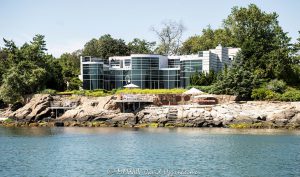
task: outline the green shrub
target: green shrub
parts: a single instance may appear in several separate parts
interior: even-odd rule
[[[10,118],[7,119],[3,121],[7,123],[14,122],[14,120]]]
[[[69,86],[68,89],[70,90],[74,90],[79,89],[82,85],[82,81],[77,77],[72,78],[69,82]]]
[[[74,91],[70,91],[66,90],[68,91],[58,92],[57,91],[57,95],[63,95],[74,94]]]
[[[50,89],[46,89],[44,90],[43,90],[39,93],[43,94],[47,94],[54,95],[58,92],[55,90]]]
[[[294,89],[296,88],[290,88],[292,87],[287,88],[285,92],[281,94],[268,89],[265,87],[260,87],[262,88],[253,89],[252,92],[251,98],[255,99],[256,100],[269,100],[286,101],[300,101],[300,90]]]
[[[283,101],[300,101],[300,90],[296,90],[296,89],[291,88],[286,91],[286,92],[281,95],[280,100]]]
[[[150,122],[149,127],[156,128],[160,125],[157,123],[151,123]]]
[[[79,95],[86,96],[97,97],[101,97],[111,95],[111,92],[106,90],[101,89],[98,89],[94,90],[78,90],[66,91],[57,93],[58,95],[69,94]]]
[[[252,90],[257,86],[258,82],[258,80],[254,74],[248,69],[238,65],[235,66],[230,68],[232,69],[227,70],[226,68],[219,74],[218,79],[213,85],[212,89],[211,91],[216,94],[220,94],[235,95],[237,100],[249,100],[251,97]]]
[[[182,89],[176,88],[178,89],[124,89],[118,90],[117,89],[116,94],[122,94],[120,93],[127,94],[181,94],[186,91],[186,89]]]
[[[276,100],[280,98],[280,94],[276,93],[271,90],[268,89],[264,87],[260,87],[262,88],[253,89],[252,91],[251,98],[255,100]]]
[[[271,80],[267,85],[267,89],[271,90],[275,92],[282,93],[286,90],[287,87],[285,82],[283,80],[279,80],[275,79],[276,80]]]

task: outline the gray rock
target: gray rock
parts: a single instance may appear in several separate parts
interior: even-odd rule
[[[300,113],[296,114],[290,121],[290,123],[297,124],[299,124],[300,126]]]
[[[52,98],[49,94],[36,94],[31,98],[27,104],[22,107],[18,109],[14,112],[9,113],[8,117],[12,117],[15,119],[21,121],[19,120],[30,122],[28,121],[33,121],[37,118],[36,122],[37,121],[47,117],[50,116],[50,113],[48,109],[47,109],[50,105],[50,100],[51,102]]]
[[[159,119],[163,119],[156,116],[151,116],[148,120],[150,121],[148,122],[157,123]]]
[[[194,114],[191,116],[196,117],[200,117],[200,112],[196,111],[192,113]]]
[[[187,118],[188,117],[188,113],[189,113],[186,109],[184,112],[183,110],[182,117],[183,118]]]
[[[112,121],[115,122],[123,122],[127,120],[128,119],[136,118],[134,117],[136,116],[132,113],[119,113],[117,116],[112,118]]]
[[[241,123],[253,123],[254,122],[253,119],[252,119],[249,117],[241,115],[240,115],[235,118],[237,119],[232,120],[232,123],[238,124]]]
[[[296,114],[300,111],[293,108],[290,109],[287,109],[276,112],[268,115],[266,119],[266,120],[271,121],[273,121],[277,119],[287,119],[289,120],[293,118],[295,114]]]
[[[275,124],[281,127],[287,124],[288,123],[288,119],[276,119],[274,122]]]
[[[168,122],[168,119],[165,117],[161,118],[159,120],[160,123],[164,123]]]

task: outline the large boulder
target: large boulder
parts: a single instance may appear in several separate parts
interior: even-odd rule
[[[254,123],[254,121],[251,117],[243,115],[238,115],[236,118],[231,121],[232,123],[236,124],[245,123],[250,124]]]
[[[288,108],[290,109],[285,109],[277,111],[268,115],[267,114],[266,120],[269,121],[273,121],[273,122],[277,120],[278,119],[284,119],[289,120],[293,118],[293,117],[300,111],[294,108]]]
[[[81,97],[79,103],[81,104],[80,105],[73,109],[67,111],[60,117],[58,118],[61,120],[66,120],[70,121],[74,120],[81,121],[88,121],[92,120],[92,119],[103,115],[107,113],[111,113],[111,111],[105,109],[106,105],[110,102],[112,97],[110,96],[106,96],[108,97]],[[113,111],[113,113],[117,112],[118,111]]]
[[[131,125],[134,125],[136,122],[136,116],[132,113],[120,113],[118,114],[114,117],[111,119],[111,122],[114,124],[112,125],[118,126],[122,126],[126,124],[124,123],[127,123]]]
[[[17,120],[20,121],[27,121],[25,122],[33,121],[37,121],[49,116],[50,116],[50,109],[49,111],[50,102],[52,99],[52,97],[48,94],[35,94],[26,105],[20,108],[13,112],[8,113],[8,115],[7,116]]]
[[[292,118],[288,124],[289,126],[297,128],[300,128],[300,113],[297,114]]]
[[[295,115],[290,121],[292,123],[300,124],[300,113],[299,113]]]

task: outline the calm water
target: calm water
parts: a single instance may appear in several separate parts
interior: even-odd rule
[[[4,128],[0,128],[0,176],[26,176],[30,177],[39,176],[145,176],[243,176],[300,176],[300,131],[264,130],[241,130],[219,129],[194,129],[188,128],[168,129],[164,128],[152,129],[93,128]],[[189,173],[195,175],[182,175]]]

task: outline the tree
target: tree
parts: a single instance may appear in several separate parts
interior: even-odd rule
[[[293,72],[290,76],[291,79],[294,84],[295,85],[299,85],[300,83],[300,30],[299,33],[299,37],[297,38],[297,42],[293,45],[292,52],[293,50],[292,55],[292,65],[293,63],[292,68]]]
[[[238,54],[237,59],[235,60],[231,69],[227,70],[226,66],[223,71],[219,74],[217,81],[213,84],[213,88],[212,92],[218,94],[226,94],[238,96],[237,97],[238,100],[247,100],[251,98],[251,95],[253,88],[257,87],[260,83],[258,78],[251,72],[246,68],[243,66],[242,62],[243,58],[242,54]]]
[[[78,90],[82,85],[82,81],[77,77],[73,77],[69,82],[69,85],[68,90]]]
[[[8,59],[7,61],[8,56],[7,52],[6,52],[0,48],[0,86],[2,83],[2,77],[3,75],[6,71],[8,67]]]
[[[300,31],[298,31],[299,35],[298,39],[297,37],[297,42],[293,44],[292,52],[293,56],[293,64],[298,64],[299,66],[300,62]]]
[[[291,61],[289,56],[290,50],[289,45],[290,39],[278,24],[278,15],[275,13],[266,13],[253,4],[252,4],[247,7],[249,8],[241,7],[234,7],[231,13],[224,22],[225,29],[230,31],[237,46],[241,47],[241,51],[244,58],[243,64],[244,68],[248,68],[251,72],[262,71],[261,77],[265,78],[289,80],[289,75],[291,72]]]
[[[112,56],[122,56],[129,55],[129,49],[124,40],[120,39],[115,39],[110,36],[112,35],[107,34],[102,36],[97,40],[98,39],[93,39],[86,43],[83,50],[82,54],[86,56],[101,57],[99,58],[107,59]]]
[[[47,77],[45,85],[45,88],[50,89],[56,90],[60,90],[61,91],[65,89],[65,84],[63,76],[63,70],[58,60],[53,58],[51,58],[46,61],[46,65],[45,69],[47,73],[46,72]]]
[[[154,42],[147,42],[146,40],[142,40],[137,38],[134,38],[133,41],[128,43],[128,46],[131,54],[148,54],[153,53],[153,47],[154,47],[156,43]]]
[[[232,35],[230,31],[226,29],[219,29],[213,30],[209,25],[207,28],[202,30],[202,34],[201,35],[197,35],[190,37],[185,41],[180,49],[180,53],[184,54],[188,54],[199,53],[197,52],[215,48],[219,43],[223,46],[229,47],[236,47],[236,46],[233,40]]]
[[[81,82],[79,81],[78,76],[80,73],[80,51],[76,51],[72,53],[66,53],[62,54],[60,58],[58,60],[60,65],[62,69],[62,74],[64,83],[70,82],[69,83],[69,87],[68,89],[74,90],[79,88],[81,86]],[[65,84],[65,89],[67,89],[66,86]]]
[[[0,88],[0,98],[4,101],[8,103],[13,103],[17,101],[21,101],[23,97],[27,94],[34,93],[40,90],[44,89],[47,74],[45,69],[41,68],[35,64],[31,61],[22,61],[16,65],[12,67],[5,73],[3,78],[3,82]]]
[[[185,29],[184,25],[180,22],[178,23],[174,21],[169,20],[162,23],[162,25],[161,29],[157,29],[153,28],[152,29],[159,39],[159,44],[156,50],[157,53],[167,55],[175,55],[179,53],[179,49],[181,45],[181,40],[183,32]]]
[[[216,81],[216,75],[214,71],[213,70],[208,73],[200,72],[195,72],[195,73],[191,75],[190,80],[190,85],[197,86],[206,86],[210,85],[214,82]]]
[[[4,39],[5,44],[3,49],[1,49],[0,62],[0,77],[1,75],[0,82],[1,85],[0,90],[1,97],[4,101],[11,102],[20,100],[26,94],[30,94],[35,93],[43,89],[47,88],[59,90],[62,90],[64,86],[62,74],[62,69],[57,60],[53,56],[46,53],[46,43],[43,35],[37,35],[28,43],[24,43],[21,47],[17,47],[13,41]]]
[[[76,54],[78,53],[72,52],[74,53],[66,53],[62,54],[58,60],[60,64],[62,67],[63,71],[62,71],[64,78],[67,78],[77,76],[80,74],[80,55]]]

